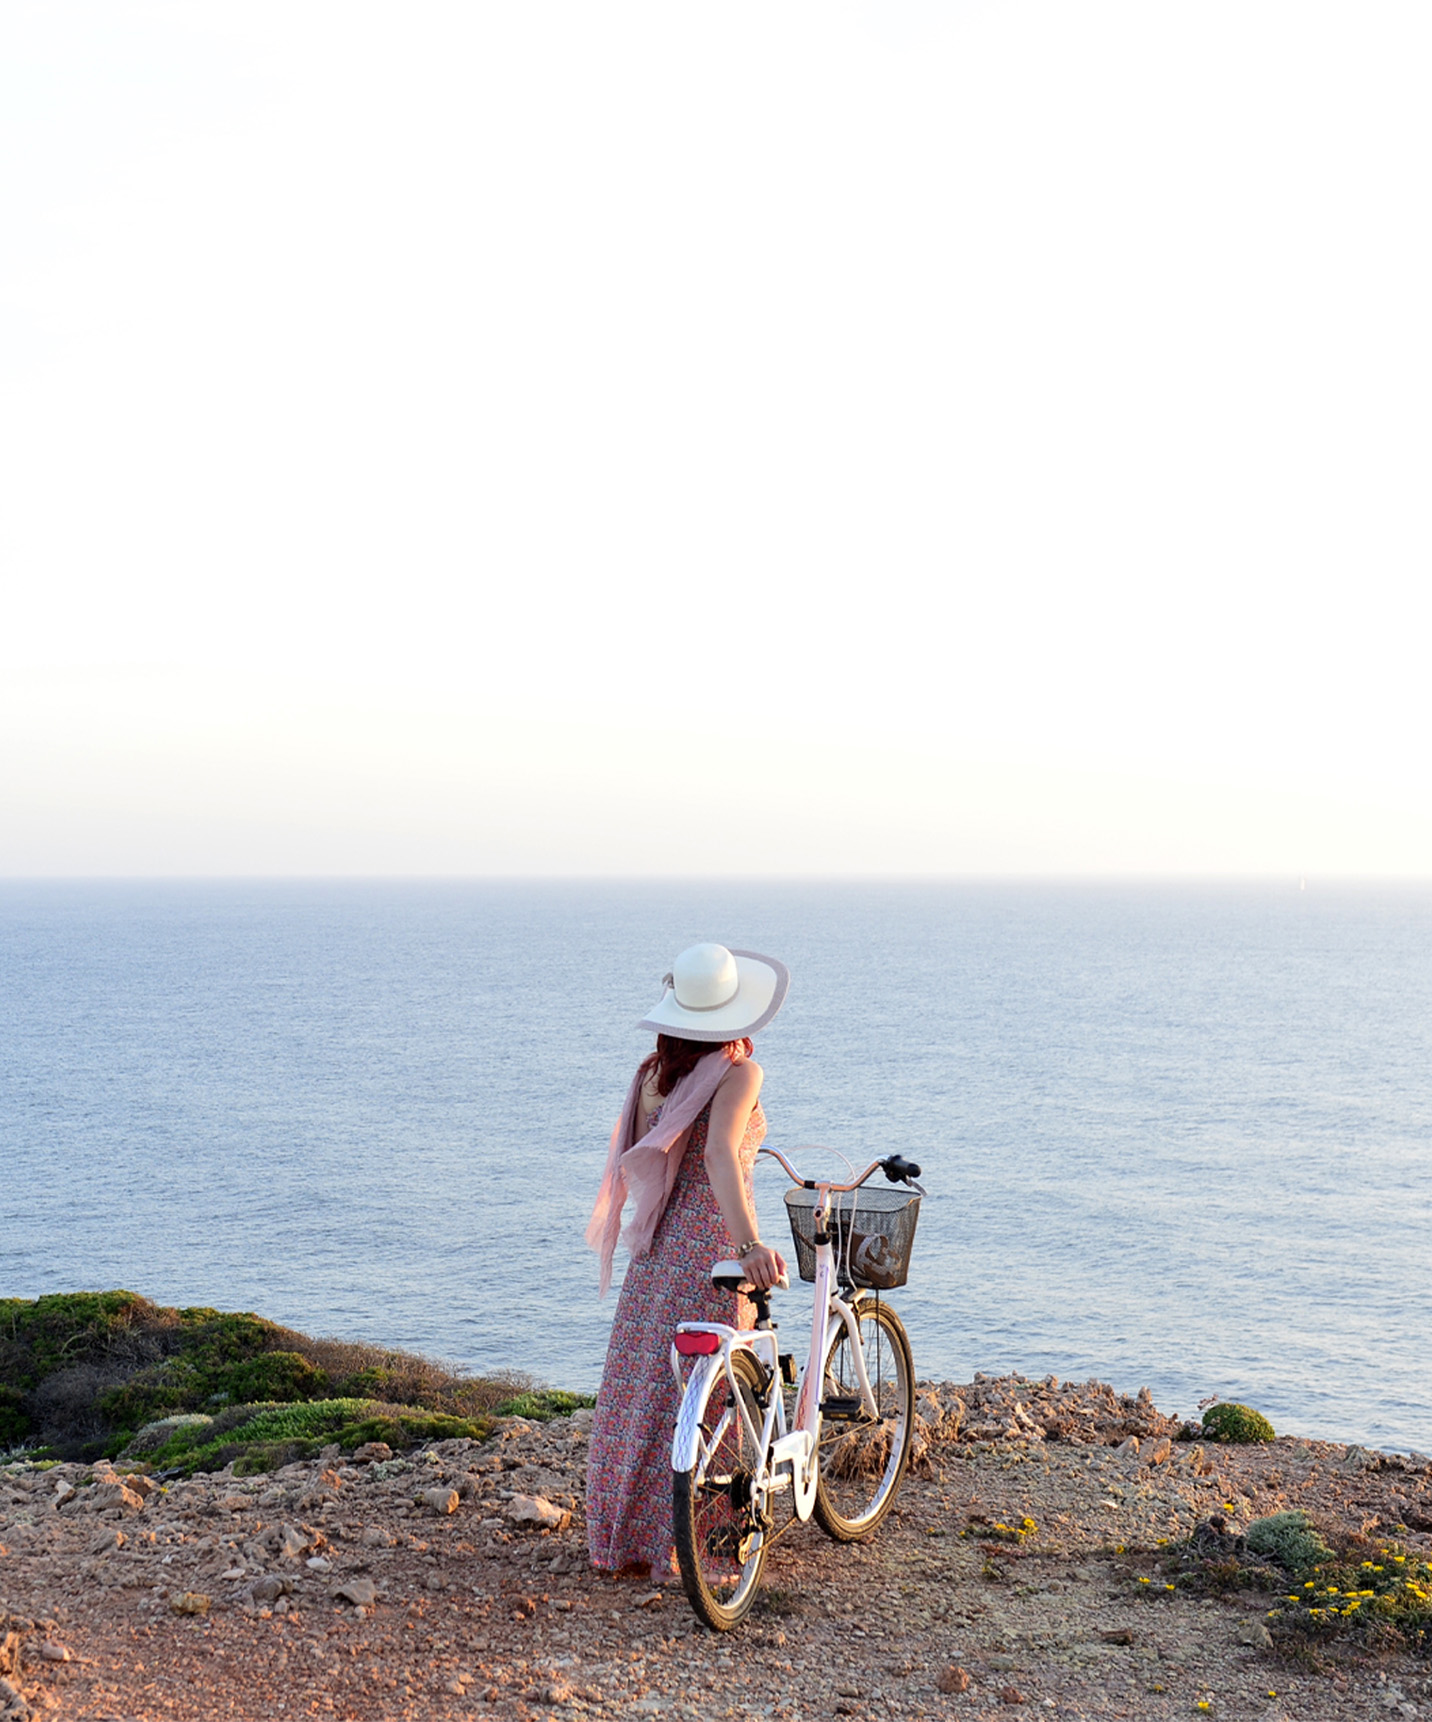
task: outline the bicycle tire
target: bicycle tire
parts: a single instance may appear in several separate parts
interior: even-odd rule
[[[725,1372],[713,1376],[700,1412],[701,1455],[692,1469],[673,1473],[674,1531],[678,1562],[685,1591],[698,1617],[713,1630],[727,1631],[743,1619],[755,1598],[766,1558],[766,1536],[757,1504],[750,1499],[749,1484],[757,1469],[758,1456],[744,1421],[735,1408]],[[748,1351],[738,1350],[732,1354],[732,1370],[756,1431],[763,1428],[764,1371]]]
[[[881,1412],[880,1419],[839,1420],[822,1415],[817,1489],[812,1511],[824,1533],[840,1543],[859,1540],[872,1534],[894,1504],[908,1461],[914,1415],[914,1370],[909,1340],[899,1316],[876,1298],[862,1298],[855,1307],[869,1382]],[[822,1389],[824,1399],[858,1400],[860,1392],[848,1332],[841,1323],[827,1352]]]

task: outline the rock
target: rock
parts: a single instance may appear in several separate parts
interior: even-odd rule
[[[0,1717],[6,1722],[28,1722],[33,1714],[18,1687],[6,1678],[0,1677]]]
[[[0,1678],[18,1672],[22,1646],[21,1634],[17,1631],[7,1630],[0,1638]]]
[[[1010,1685],[1002,1689],[1000,1695],[1001,1702],[1008,1705],[1023,1705],[1027,1700],[1017,1687]]]
[[[459,1509],[460,1499],[458,1492],[450,1487],[443,1486],[426,1489],[418,1497],[419,1502],[434,1512],[444,1516],[451,1515]]]
[[[62,1479],[55,1485],[54,1504],[58,1507],[62,1506],[75,1497],[77,1491],[69,1482]]]
[[[39,1647],[39,1655],[43,1661],[63,1663],[73,1660],[73,1654],[67,1646],[51,1640],[43,1640]]]
[[[123,1484],[97,1482],[81,1496],[76,1498],[73,1503],[75,1509],[95,1513],[118,1509],[122,1514],[135,1515],[143,1511],[145,1502],[143,1497]]]
[[[276,1575],[265,1575],[255,1580],[249,1588],[248,1594],[255,1603],[270,1604],[292,1591],[292,1580]]]
[[[321,1554],[308,1559],[305,1564],[308,1569],[317,1573],[324,1574],[332,1572],[332,1562]]]
[[[645,1609],[651,1609],[660,1607],[664,1599],[663,1593],[659,1588],[636,1598],[634,1607]]]
[[[286,1525],[281,1528],[277,1553],[283,1558],[294,1559],[303,1554],[310,1545],[311,1539],[305,1534],[294,1527]]]
[[[999,1653],[990,1655],[986,1659],[989,1668],[995,1671],[1012,1671],[1015,1666],[1015,1659],[1012,1655]]]
[[[364,1464],[389,1460],[393,1455],[390,1445],[380,1440],[361,1444],[351,1456],[354,1463]]]
[[[1116,1454],[1121,1457],[1137,1456],[1140,1451],[1140,1442],[1138,1437],[1130,1434],[1116,1449]]]
[[[1235,1642],[1262,1650],[1273,1650],[1274,1644],[1270,1631],[1263,1622],[1250,1620],[1241,1624],[1235,1634]]]
[[[124,1545],[126,1541],[124,1533],[116,1528],[106,1528],[90,1542],[88,1549],[89,1555],[101,1555]]]
[[[148,1476],[141,1473],[131,1473],[124,1476],[122,1483],[146,1501],[157,1491],[158,1485]]]
[[[836,1687],[836,1692],[838,1696],[849,1699],[860,1699],[863,1695],[862,1688],[852,1684],[844,1684]]]
[[[941,1693],[950,1694],[964,1693],[969,1689],[971,1678],[967,1670],[958,1664],[950,1663],[941,1673],[936,1681],[937,1688]]]
[[[334,1589],[331,1594],[337,1601],[345,1601],[356,1607],[371,1607],[375,1603],[377,1595],[376,1586],[371,1579],[360,1577],[348,1580]]]
[[[1359,1445],[1350,1445],[1347,1450],[1344,1462],[1347,1469],[1358,1471],[1376,1471],[1382,1467],[1382,1456]]]
[[[195,1592],[183,1592],[171,1597],[169,1604],[171,1611],[177,1614],[187,1616],[206,1616],[212,1605],[212,1599],[207,1594]]]
[[[1118,1628],[1114,1629],[1101,1630],[1099,1635],[1102,1641],[1112,1644],[1128,1646],[1134,1644],[1134,1634],[1132,1630],[1127,1628]]]
[[[1172,1443],[1169,1438],[1163,1437],[1156,1441],[1144,1458],[1144,1462],[1151,1467],[1166,1463],[1172,1455]]]
[[[506,1505],[505,1514],[507,1521],[515,1525],[528,1525],[545,1530],[564,1530],[571,1521],[570,1511],[559,1508],[543,1497],[518,1494]]]

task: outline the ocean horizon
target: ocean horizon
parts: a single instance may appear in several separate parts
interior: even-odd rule
[[[636,1029],[676,951],[704,937],[775,954],[793,971],[788,1004],[758,1040],[771,1144],[813,1169],[897,1151],[923,1163],[926,1188],[909,1287],[891,1296],[910,1328],[919,1375],[967,1381],[976,1371],[1102,1379],[1187,1415],[1211,1395],[1252,1403],[1288,1433],[1432,1451],[1432,1392],[1422,1352],[1432,1315],[1425,1265],[1432,1138],[1432,886],[1423,883],[672,880],[62,881],[0,882],[0,1297],[122,1285],[159,1302],[249,1309],[303,1330],[412,1348],[477,1371],[523,1369],[557,1386],[595,1388],[616,1297],[596,1299],[596,1264],[581,1238],[622,1094],[650,1039]],[[765,1237],[784,1246],[783,1175],[764,1166],[756,1177]],[[776,1312],[794,1328],[808,1320],[808,1290],[796,1284]]]

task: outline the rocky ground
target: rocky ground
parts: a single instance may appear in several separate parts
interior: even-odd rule
[[[1034,1714],[1071,1718],[1258,1717],[1272,1721],[1432,1716],[1432,1664],[1344,1644],[1299,1660],[1269,1641],[1263,1593],[1206,1598],[1166,1589],[1168,1551],[1216,1517],[1230,1538],[1241,1523],[1293,1505],[1322,1522],[1391,1538],[1425,1558],[1432,1539],[1432,1460],[1390,1460],[1357,1448],[1284,1438],[1259,1448],[1183,1444],[1146,1396],[1121,1398],[1103,1386],[978,1379],[968,1386],[923,1386],[917,1458],[895,1512],[868,1545],[836,1547],[813,1526],[791,1528],[772,1551],[758,1608],[737,1632],[716,1636],[697,1625],[680,1590],[594,1575],[585,1564],[582,1499],[589,1412],[543,1425],[508,1421],[488,1443],[449,1442],[406,1456],[328,1457],[252,1480],[220,1475],[166,1483],[76,1466],[0,1467],[0,1717],[122,1722],[327,1717],[372,1722],[480,1717],[899,1718]]]

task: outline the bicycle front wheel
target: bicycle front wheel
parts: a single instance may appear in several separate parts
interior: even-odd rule
[[[873,1420],[863,1408],[851,1339],[843,1323],[839,1326],[826,1357],[822,1389],[823,1404],[814,1515],[824,1532],[837,1541],[853,1541],[869,1535],[886,1516],[897,1494],[908,1460],[914,1408],[913,1362],[908,1336],[896,1312],[874,1298],[863,1299],[854,1307],[867,1375],[880,1414]]]
[[[736,1350],[731,1359],[737,1392],[724,1372],[712,1376],[699,1417],[698,1459],[692,1469],[673,1474],[674,1539],[684,1588],[697,1615],[714,1630],[728,1630],[743,1619],[755,1598],[766,1556],[763,1504],[753,1497],[760,1456],[750,1430],[763,1430],[764,1370],[748,1351]],[[737,1404],[737,1393],[750,1419],[749,1427]]]

